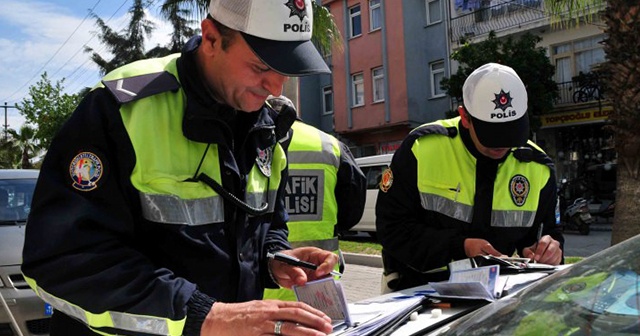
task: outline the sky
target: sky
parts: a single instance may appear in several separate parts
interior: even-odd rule
[[[0,13],[0,98],[1,127],[4,131],[5,117],[9,128],[18,129],[24,123],[24,119],[15,108],[10,108],[28,97],[28,88],[40,81],[42,73],[46,71],[52,84],[64,79],[62,83],[66,93],[76,93],[84,87],[92,87],[101,79],[98,69],[90,59],[90,54],[83,51],[85,46],[89,46],[105,57],[106,50],[95,35],[98,31],[94,18],[88,15],[91,10],[114,30],[120,32],[128,22],[127,13],[134,0],[2,0],[2,9]],[[159,44],[164,45],[169,41],[171,27],[160,18],[158,6],[164,1],[156,0],[147,11],[147,18],[157,24],[156,28],[147,44],[149,49]]]

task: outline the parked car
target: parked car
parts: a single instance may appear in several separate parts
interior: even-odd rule
[[[385,154],[379,155],[355,158],[355,160],[365,175],[367,180],[367,186],[366,199],[364,211],[361,221],[356,225],[349,231],[362,232],[366,232],[375,237],[376,230],[375,217],[375,209],[381,176],[384,170],[390,165],[393,154]]]
[[[50,316],[52,312],[51,306],[42,301],[27,284],[20,270],[27,218],[31,208],[31,202],[38,174],[38,170],[8,170],[2,169],[0,173],[0,335],[4,336],[21,335],[48,335]]]
[[[493,302],[429,334],[441,336],[446,335],[634,335],[640,334],[640,235],[636,236],[602,251],[546,278],[513,295]]]

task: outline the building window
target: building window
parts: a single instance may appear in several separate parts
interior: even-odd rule
[[[351,38],[359,36],[362,34],[361,21],[361,14],[360,5],[356,5],[356,6],[349,8],[350,18],[350,36]]]
[[[371,0],[369,1],[370,25],[370,31],[372,31],[380,29],[382,24],[381,5],[381,0]]]
[[[604,38],[603,34],[585,39],[573,41],[559,45],[552,46],[552,50],[555,66],[556,64],[556,81],[559,83],[571,81],[571,78],[577,76],[581,73],[587,73],[592,72],[595,65],[605,62],[605,54],[604,49],[601,43]]]
[[[438,97],[446,95],[445,91],[441,89],[440,83],[445,75],[445,65],[444,61],[438,61],[430,64],[431,91],[431,97]]]
[[[333,113],[333,94],[331,85],[323,88],[323,113],[325,114],[329,114]]]
[[[352,75],[352,106],[355,107],[364,105],[364,88],[363,75],[364,74],[361,73]]]
[[[384,101],[385,96],[384,95],[385,84],[384,81],[384,72],[382,67],[372,70],[372,78],[373,98],[373,102],[379,102]]]
[[[426,11],[427,25],[429,25],[443,21],[442,20],[442,15],[441,0],[425,0],[426,2]]]

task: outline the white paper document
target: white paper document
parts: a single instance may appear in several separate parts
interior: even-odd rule
[[[497,283],[498,283],[499,267],[497,265],[467,269],[461,269],[452,272],[448,282],[434,282],[430,283],[431,287],[438,293],[433,296],[467,299],[480,299],[489,301],[493,301],[500,297],[502,288],[498,288]]]
[[[420,308],[425,296],[418,294],[409,296],[396,294],[391,294],[384,296],[362,301],[350,305],[351,319],[352,324],[349,326],[335,328],[331,336],[342,336],[357,335],[361,336],[368,335],[377,335],[387,328],[391,328],[396,323],[402,322],[410,313]]]
[[[293,289],[299,302],[304,302],[313,307],[323,312],[332,319],[332,324],[336,326],[343,324],[350,327],[351,323],[346,297],[341,284],[332,277],[329,277],[308,282],[303,286],[294,286]]]

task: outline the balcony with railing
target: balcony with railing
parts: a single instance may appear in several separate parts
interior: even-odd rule
[[[574,77],[572,81],[557,83],[559,96],[555,103],[556,106],[562,106],[586,103],[599,103],[604,99],[602,83],[596,72],[591,72]]]
[[[450,19],[450,41],[457,44],[462,40],[485,35],[492,31],[499,32],[514,28],[521,28],[527,26],[531,28],[548,24],[550,20],[550,16],[545,9],[543,0],[457,0],[456,4],[461,3],[467,6],[462,8],[457,7],[455,11],[473,10],[467,14],[455,16]],[[582,7],[579,11],[583,16],[588,17],[592,20],[599,21],[598,13],[605,8],[606,2],[598,0],[587,0],[581,5]],[[570,17],[571,10],[566,9],[556,15],[564,20]],[[477,6],[475,9],[470,7]]]
[[[543,0],[478,0],[480,3],[480,8],[468,14],[465,14],[451,19],[450,30],[450,35],[451,41],[455,43],[463,39],[475,37],[487,34],[491,31],[500,31],[530,23],[548,18],[548,16],[544,11]]]
[[[487,34],[491,31],[497,32],[503,30],[514,27],[518,27],[531,22],[540,21],[548,17],[545,13],[542,0],[477,0],[481,4],[480,8],[468,14],[465,14],[451,19],[451,42],[458,42],[464,38],[470,38]]]

